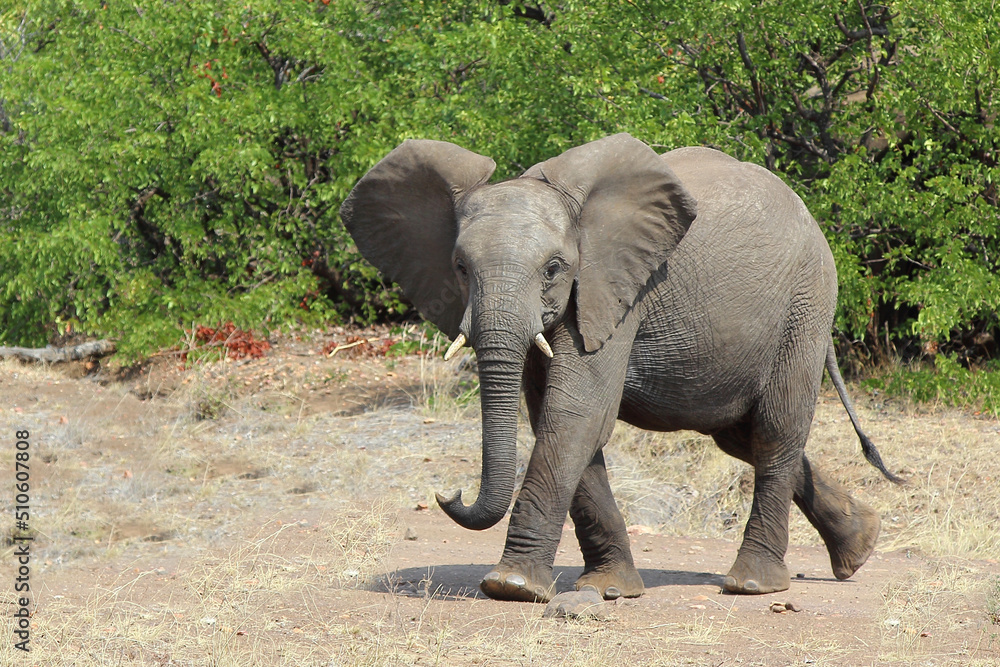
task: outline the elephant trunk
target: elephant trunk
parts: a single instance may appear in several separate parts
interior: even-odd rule
[[[515,487],[517,426],[523,371],[528,348],[532,340],[526,326],[508,321],[503,324],[492,322],[488,332],[479,327],[473,337],[479,371],[482,414],[482,471],[480,491],[474,504],[467,506],[461,502],[461,490],[449,499],[437,494],[437,501],[448,516],[466,529],[483,530],[493,526],[503,518],[510,506]]]

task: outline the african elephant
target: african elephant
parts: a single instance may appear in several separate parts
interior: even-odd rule
[[[483,445],[481,490],[473,505],[438,495],[440,507],[461,526],[479,530],[495,525],[507,513],[515,487],[515,448],[519,398],[523,389],[536,442],[511,516],[503,558],[481,582],[481,590],[496,599],[547,601],[553,593],[552,564],[568,511],[586,563],[576,588],[593,587],[607,599],[641,595],[644,584],[633,562],[625,523],[611,494],[602,452],[617,418],[642,428],[666,431],[688,429],[711,435],[724,451],[755,466],[754,496],[741,547],[723,586],[734,593],[768,593],[790,587],[785,562],[790,504],[793,499],[824,538],[836,577],[849,578],[869,557],[880,529],[879,515],[810,463],[803,454],[825,365],[860,437],[866,457],[888,478],[895,479],[858,425],[835,361],[831,333],[837,290],[836,268],[824,235],[799,198],[781,180],[764,169],[707,148],[680,148],[661,156],[633,136],[619,134],[567,150],[506,182],[487,184],[496,164],[490,159],[443,141],[409,140],[394,149],[359,181],[341,207],[342,218],[362,254],[400,287],[421,313],[456,341],[450,352],[467,342],[475,349],[480,373]]]

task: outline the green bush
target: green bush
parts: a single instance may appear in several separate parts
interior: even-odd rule
[[[1000,364],[996,360],[986,363],[982,369],[969,369],[959,363],[955,354],[940,354],[935,357],[933,365],[915,363],[909,366],[897,367],[864,380],[862,384],[871,390],[882,391],[894,396],[903,396],[918,402],[936,402],[950,406],[963,408],[1000,417]]]
[[[907,356],[934,342],[967,368],[995,354],[1000,302],[996,129],[1000,31],[988,3],[920,0],[904,3],[729,1],[688,6],[660,3],[391,2],[359,0],[238,3],[202,0],[132,4],[89,1],[27,0],[0,15],[0,343],[42,344],[66,328],[119,339],[126,356],[138,356],[177,341],[194,322],[260,329],[337,319],[382,320],[407,314],[397,292],[360,258],[335,213],[357,178],[405,137],[442,138],[495,158],[502,178],[572,146],[613,132],[628,131],[661,150],[692,144],[710,145],[772,169],[800,193],[827,233],[839,267],[842,290],[836,326],[847,336],[877,346],[889,335]]]

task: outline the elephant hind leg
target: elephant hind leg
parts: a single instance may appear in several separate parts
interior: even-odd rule
[[[874,509],[851,496],[845,488],[816,468],[803,455],[803,471],[796,489],[795,502],[822,537],[829,553],[834,574],[839,579],[846,579],[853,575],[866,561],[873,551],[880,529],[880,517]]]
[[[585,562],[585,568],[575,585],[577,589],[592,588],[599,592],[605,599],[615,599],[619,597],[639,597],[644,589],[644,584],[634,564],[625,523],[618,509],[609,485],[603,452],[599,450],[584,473],[573,497],[570,513]]]
[[[790,575],[784,559],[788,543],[788,515],[793,493],[791,479],[797,473],[775,466],[764,467],[759,465],[755,469],[754,492],[753,503],[736,560],[724,580],[723,587],[727,592],[745,594],[762,594],[787,590],[790,585]]]
[[[744,460],[750,460],[755,471],[753,504],[736,561],[725,580],[724,589],[740,593],[764,593],[788,589],[790,582],[784,559],[788,544],[788,522],[791,503],[803,480],[804,450],[809,433],[828,346],[830,323],[821,303],[811,299],[809,287],[804,287],[795,293],[789,305],[789,316],[783,336],[776,348],[772,366],[756,403],[746,415],[746,420],[732,429],[743,440],[728,446],[743,450]]]
[[[855,498],[841,485],[811,463],[803,452],[801,473],[795,478],[793,500],[809,521],[818,531],[828,551],[835,576],[839,579],[849,578],[864,564],[873,551],[880,529],[880,518],[873,508]],[[723,451],[752,465],[753,459],[748,437],[742,429],[716,434],[715,440]]]

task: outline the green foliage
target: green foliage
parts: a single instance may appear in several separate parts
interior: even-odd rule
[[[685,7],[666,2],[529,4],[519,1],[453,3],[406,0],[384,3],[367,0],[234,3],[217,0],[132,5],[86,0],[23,0],[0,17],[0,343],[42,344],[67,328],[119,338],[126,355],[137,356],[178,341],[192,324],[226,322],[258,330],[306,321],[394,319],[407,311],[399,296],[358,254],[337,218],[336,209],[359,177],[405,137],[450,140],[498,161],[497,177],[508,177],[569,147],[613,132],[628,131],[661,150],[692,144],[710,145],[772,169],[798,191],[828,234],[842,283],[837,328],[872,345],[889,333],[907,354],[938,341],[966,368],[995,353],[1000,295],[997,141],[1000,35],[990,3],[918,0],[875,3],[728,0]]]
[[[904,396],[918,402],[939,402],[946,405],[974,410],[1000,418],[1000,363],[994,360],[988,363],[981,369],[970,369],[960,364],[955,354],[942,354],[935,356],[933,366],[917,362],[905,367],[897,367],[878,376],[864,380],[862,384],[871,390],[883,391],[891,395]]]
[[[422,355],[436,356],[442,354],[448,345],[448,340],[432,323],[425,321],[418,325],[396,326],[390,328],[389,332],[390,338],[399,338],[385,350],[385,357],[394,358],[417,354]]]

